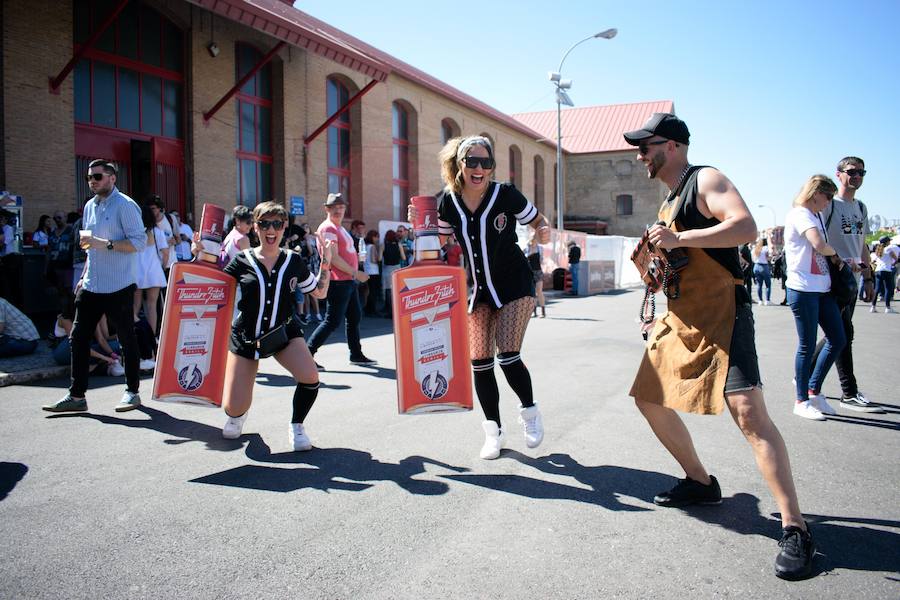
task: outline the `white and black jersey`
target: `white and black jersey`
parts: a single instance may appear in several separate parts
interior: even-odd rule
[[[309,271],[305,263],[296,252],[283,248],[271,272],[260,262],[251,248],[237,254],[223,271],[236,278],[241,295],[238,305],[238,314],[233,324],[231,350],[242,354],[235,349],[290,320],[295,312],[295,289],[299,288],[304,294],[313,291],[317,285],[317,279]],[[288,333],[293,333],[294,327]]]
[[[524,225],[531,223],[540,215],[537,208],[511,184],[491,182],[481,204],[474,213],[470,212],[463,201],[451,191],[445,190],[438,194],[439,232],[444,235],[455,234],[464,252],[472,286],[472,294],[469,300],[469,311],[473,309],[476,303],[483,302],[497,309],[511,301],[534,294],[533,276],[526,257],[517,244],[515,220]]]

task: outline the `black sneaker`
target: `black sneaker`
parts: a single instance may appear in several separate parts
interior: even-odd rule
[[[709,505],[721,504],[722,499],[720,487],[717,480],[714,476],[710,476],[711,482],[707,486],[689,478],[682,479],[670,490],[660,493],[654,497],[654,503],[659,506],[670,507],[682,507],[696,504]]]
[[[349,361],[351,364],[358,365],[366,366],[378,364],[376,363],[378,362],[361,354],[359,355],[351,356]]]
[[[788,580],[799,580],[809,576],[812,568],[812,560],[815,553],[815,547],[808,529],[804,531],[795,526],[789,526],[783,529],[782,537],[778,544],[781,549],[775,560],[775,575],[780,578]]]

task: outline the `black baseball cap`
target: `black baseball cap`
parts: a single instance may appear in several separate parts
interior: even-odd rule
[[[625,140],[631,145],[635,146],[639,145],[641,141],[654,136],[659,136],[682,144],[689,145],[690,134],[687,125],[680,119],[673,114],[669,113],[655,113],[646,122],[641,129],[624,133]]]

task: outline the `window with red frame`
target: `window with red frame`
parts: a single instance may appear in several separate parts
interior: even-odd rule
[[[392,181],[394,218],[399,219],[406,206],[409,196],[409,114],[403,106],[396,102],[392,106],[392,138],[393,160]]]
[[[272,128],[272,87],[271,64],[266,64],[253,75],[240,89],[235,95],[237,116],[236,139],[237,183],[237,204],[252,206],[272,199],[272,166],[273,162],[271,136]],[[236,57],[235,81],[237,82],[255,67],[263,56],[262,52],[247,44],[237,43],[235,47]]]
[[[327,159],[327,193],[341,193],[347,204],[346,216],[351,216],[352,200],[350,196],[351,170],[350,158],[351,124],[349,110],[345,110],[328,128],[327,137],[328,152]],[[348,102],[350,96],[348,88],[336,79],[328,78],[326,82],[326,103],[327,115],[329,118]]]
[[[181,139],[183,135],[183,33],[170,21],[151,8],[131,1],[77,64],[74,71],[74,122],[115,129],[135,131],[149,135]],[[73,3],[74,39],[77,47],[87,41],[92,33],[105,19],[110,9],[109,3],[98,0],[85,0]]]

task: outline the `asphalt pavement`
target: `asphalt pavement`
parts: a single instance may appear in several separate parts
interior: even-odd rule
[[[801,503],[819,548],[812,579],[791,583],[773,577],[780,528],[776,507],[755,466],[750,448],[729,415],[685,418],[702,459],[723,486],[723,504],[682,510],[656,507],[651,498],[683,476],[626,395],[643,349],[635,321],[641,293],[631,291],[585,298],[555,298],[545,319],[532,319],[523,350],[546,426],[546,438],[538,450],[526,449],[516,418],[517,402],[497,368],[507,446],[498,461],[479,460],[481,412],[403,416],[397,415],[393,339],[387,320],[365,320],[363,352],[380,362],[375,368],[350,366],[345,343],[326,344],[316,357],[328,369],[306,426],[316,448],[306,453],[290,452],[288,434],[293,381],[273,358],[261,362],[251,410],[240,440],[223,440],[221,409],[150,401],[151,380],[142,380],[145,407],[125,414],[112,411],[124,388],[122,379],[92,379],[88,414],[52,415],[39,408],[65,394],[65,378],[0,388],[0,598],[301,598],[306,599],[493,598],[900,598],[900,402],[897,357],[900,315],[871,314],[861,305],[856,316],[856,369],[862,390],[885,407],[886,414],[841,413],[823,423],[792,416],[792,378],[796,333],[788,307],[756,306],[757,344],[769,411],[787,442]],[[840,392],[833,371],[824,390],[831,398]]]

